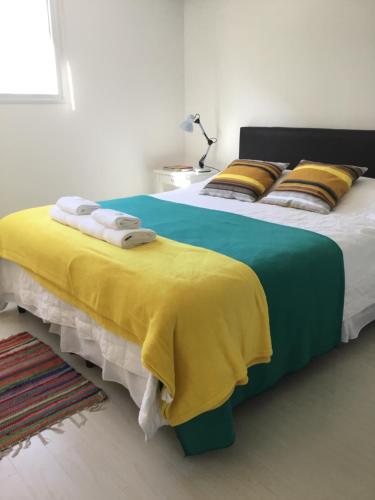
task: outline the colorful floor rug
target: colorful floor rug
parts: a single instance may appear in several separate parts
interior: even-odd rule
[[[106,397],[103,391],[91,383],[54,353],[51,348],[28,333],[21,333],[0,341],[0,458],[2,453],[19,443],[84,409],[92,409],[98,406]]]

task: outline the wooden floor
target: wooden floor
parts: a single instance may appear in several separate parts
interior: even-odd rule
[[[185,458],[172,429],[164,428],[147,444],[137,423],[137,410],[125,389],[116,384],[101,382],[99,369],[86,369],[82,359],[68,355],[63,357],[95,383],[105,389],[110,398],[104,411],[86,414],[87,422],[80,427],[80,417],[74,417],[75,423],[69,420],[64,423],[64,435],[48,431],[42,433],[48,442],[45,446],[38,436],[33,438],[30,446],[15,457],[9,456],[0,461],[0,500],[47,500],[62,499],[77,500],[116,499],[143,500],[277,499],[294,500],[375,500],[375,324],[362,333],[361,338],[315,361],[303,371],[286,378],[273,389],[238,408],[235,414],[236,419],[237,441],[233,447],[201,456]],[[29,314],[18,315],[15,308],[8,308],[0,317],[0,339],[25,330],[51,344],[58,353],[58,337],[48,333],[47,326]]]

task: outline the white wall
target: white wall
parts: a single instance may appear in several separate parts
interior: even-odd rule
[[[218,135],[219,141],[210,160],[222,167],[238,155],[239,127],[248,125],[350,128],[375,128],[375,0],[185,0],[185,79],[187,112],[200,112],[210,135]],[[199,156],[204,148],[202,139],[197,133],[186,138],[187,157],[190,161]]]
[[[185,0],[185,12],[182,0],[56,0],[59,4],[63,55],[71,63],[77,108],[74,113],[69,104],[24,105],[0,104],[0,215],[25,207],[54,202],[58,196],[68,193],[79,193],[95,200],[152,191],[152,168],[183,159],[184,135],[177,126],[185,112],[199,112],[210,136],[218,135],[219,139],[208,162],[222,167],[237,155],[239,126],[245,125],[315,126],[320,127],[375,128],[375,0]],[[205,143],[197,130],[193,135],[185,134],[186,160],[195,162],[205,150]]]
[[[58,196],[69,193],[77,193],[93,199],[103,199],[150,191],[152,179],[151,170],[168,162],[180,161],[183,153],[183,134],[177,127],[183,116],[183,0],[59,0],[63,55],[71,64],[76,101],[76,112],[72,111],[70,104],[32,104],[24,105],[0,104],[0,215],[26,207],[54,202]]]

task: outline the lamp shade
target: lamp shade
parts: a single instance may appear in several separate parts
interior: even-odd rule
[[[186,132],[192,133],[194,128],[194,125],[195,115],[189,114],[185,120],[181,123],[180,128]]]

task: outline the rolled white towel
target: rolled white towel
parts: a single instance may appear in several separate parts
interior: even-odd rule
[[[104,238],[107,242],[117,246],[125,249],[132,248],[136,246],[151,242],[156,239],[156,234],[153,230],[144,228],[139,229],[121,230],[105,229],[104,234]]]
[[[74,215],[64,212],[58,206],[53,206],[50,211],[50,215],[54,220],[79,230],[85,234],[107,242],[111,244],[125,249],[132,248],[139,245],[151,242],[156,238],[156,234],[153,230],[144,228],[124,230],[109,229],[95,221],[93,217],[89,215]]]
[[[92,217],[99,223],[109,228],[114,229],[137,229],[140,225],[140,219],[136,217],[123,212],[117,211],[116,210],[99,208],[92,213]]]
[[[94,237],[98,239],[104,240],[104,232],[106,228],[101,224],[95,221],[89,214],[85,216],[79,216],[80,221],[78,227],[81,232],[87,235]]]
[[[98,223],[90,216],[80,216],[81,221],[79,225],[79,228],[81,232],[90,236],[103,240],[108,243],[125,249],[132,248],[139,245],[148,243],[152,241],[156,238],[156,233],[149,229],[118,230],[114,229],[109,229]]]
[[[67,196],[59,198],[56,204],[60,209],[64,211],[73,215],[88,215],[92,213],[96,209],[100,208],[98,204],[92,201],[82,198],[78,196]]]
[[[63,224],[71,227],[76,229],[80,229],[79,228],[80,219],[85,216],[83,216],[73,215],[62,210],[57,206],[55,205],[50,209],[50,214],[51,218]]]

